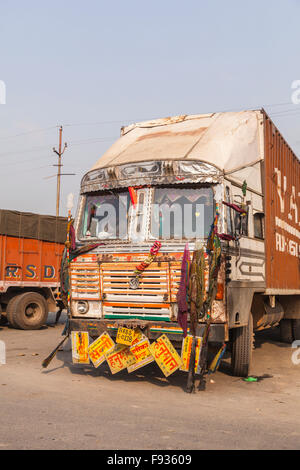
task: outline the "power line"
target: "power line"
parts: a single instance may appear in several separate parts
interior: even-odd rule
[[[32,130],[27,132],[17,134],[10,136],[4,137],[0,137],[0,140],[9,140],[9,139],[23,136],[35,133],[38,133],[43,132],[57,128],[59,126],[54,126],[50,127],[41,129]]]
[[[79,145],[83,144],[88,143],[91,141],[103,142],[108,141],[114,140],[119,137],[115,136],[103,137],[99,136],[95,136],[87,139],[77,140],[71,141],[67,144],[70,145]],[[39,151],[44,149],[48,149],[51,144],[47,145],[41,146],[15,151],[12,151],[4,152],[0,154],[0,159],[1,157],[5,157],[8,155],[12,155],[22,153],[27,153]]]
[[[0,154],[0,158],[4,158],[10,155],[18,154],[23,153],[21,154],[26,153],[34,152],[46,149],[49,149],[49,145],[45,146],[35,147],[32,148],[19,150],[20,151],[11,151],[3,153]]]
[[[68,124],[64,124],[64,127],[86,126],[94,126],[106,124],[117,124],[129,122],[135,122],[140,121],[147,120],[147,118],[136,118],[134,119],[126,119],[118,120],[106,121],[102,121],[86,123],[78,123]]]
[[[69,146],[78,146],[87,144],[91,144],[112,141],[117,139],[117,136],[103,137],[99,136],[95,136],[87,139],[75,140],[69,142]],[[300,109],[294,109],[290,108],[292,109],[272,110],[269,113],[271,118],[290,117],[297,117],[300,113]],[[48,144],[47,146],[41,146],[25,149],[13,151],[4,152],[0,154],[0,158],[6,158],[7,156],[28,153],[35,152],[49,148]],[[105,124],[119,123],[123,123],[126,121],[136,122],[141,119],[122,119],[124,120],[104,121],[86,123],[82,123],[66,124],[65,126],[69,127],[78,126],[89,126]],[[49,130],[56,129],[60,126],[53,126],[48,128],[38,129],[14,135],[4,138],[3,136],[0,140],[3,140],[30,134],[42,132]],[[272,108],[286,106],[295,106],[293,103],[289,102],[281,103],[266,104],[262,107],[268,107]],[[232,110],[226,110],[229,111],[234,111]]]
[[[16,171],[8,173],[1,174],[1,176],[9,176],[13,174],[14,175],[19,174],[23,174],[25,172],[29,172],[41,169],[43,169],[51,167],[51,165],[43,165],[45,166],[37,167],[33,167],[25,169],[19,170],[21,171]]]
[[[300,111],[300,109],[293,109],[291,110],[287,110],[275,113],[270,113],[270,116],[275,117],[290,117],[299,115]]]
[[[40,155],[39,157],[31,159],[23,160],[19,161],[15,161],[2,165],[4,164],[1,164],[1,168],[4,167],[16,165],[18,165],[31,162],[34,161],[40,161],[41,157]],[[47,155],[47,157],[50,157],[50,155]],[[45,157],[45,156],[46,155],[42,156]]]
[[[107,124],[125,123],[130,122],[134,123],[142,121],[146,121],[151,120],[156,118],[147,118],[143,117],[145,118],[134,118],[118,120],[106,121],[102,121],[86,123],[82,123],[64,124],[64,127],[86,126],[93,126]],[[263,107],[278,107],[287,105],[291,105],[294,103],[289,102],[284,102],[286,103],[263,104],[262,104],[258,106],[252,106],[240,107],[240,109],[255,109]]]
[[[70,143],[70,146],[78,146],[88,144],[99,143],[104,142],[108,142],[115,141],[119,136],[118,137],[102,138],[93,138],[81,141],[75,142],[75,141]]]
[[[264,107],[276,107],[288,105],[293,105],[293,104],[290,100],[290,102],[281,103],[269,104],[263,104]]]
[[[117,137],[94,137],[89,139],[74,141],[72,141],[67,145],[72,146],[83,145],[87,143],[109,142],[110,141],[117,139]],[[36,152],[41,150],[48,149],[50,145],[46,145],[48,146],[32,147],[32,148],[15,151],[4,152],[0,154],[0,158],[5,158],[9,155],[14,155],[26,153]]]
[[[104,121],[98,121],[83,123],[79,123],[63,124],[64,127],[75,127],[94,126],[106,124],[112,124],[132,122],[132,123],[140,121],[151,120],[151,118],[147,118],[129,118],[116,120]],[[36,133],[47,132],[45,131],[56,129],[60,127],[56,124],[55,126],[45,127],[47,128],[34,129],[24,132],[4,137],[0,137],[0,140],[8,140],[13,138],[20,137]],[[262,106],[265,107],[278,107],[288,105],[292,105],[292,102],[284,102],[282,103],[264,104],[257,106],[247,106],[242,108],[247,109],[251,109],[258,108]]]

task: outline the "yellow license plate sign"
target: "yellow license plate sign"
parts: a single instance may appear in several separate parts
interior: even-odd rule
[[[121,344],[128,346],[131,346],[134,339],[135,333],[136,332],[132,329],[125,328],[123,327],[119,327],[118,330],[116,339],[116,343]]]
[[[134,331],[134,336],[133,341],[131,346],[132,346],[136,344],[143,339],[146,339],[146,337],[143,333],[139,328],[136,328]]]
[[[155,360],[162,371],[166,377],[170,376],[172,374],[181,367],[182,363],[181,359],[177,352],[170,341],[165,334],[163,335],[149,347]]]
[[[128,367],[128,372],[130,373],[154,361],[154,358],[151,353],[149,340],[145,337],[142,340],[134,344],[130,349],[131,352],[135,359],[135,363],[134,363]]]
[[[89,346],[88,350],[89,356],[95,368],[98,368],[106,359],[105,355],[111,352],[115,348],[115,343],[107,332],[105,332]]]
[[[135,363],[135,359],[131,352],[129,348],[124,345],[117,344],[112,352],[106,355],[106,359],[112,374],[115,374],[130,366]]]
[[[188,372],[189,370],[190,360],[193,340],[193,336],[189,335],[188,335],[183,339],[182,346],[181,355],[182,365],[180,369],[181,371]],[[200,355],[201,351],[202,339],[201,337],[196,337],[195,363],[195,373],[199,373],[200,371]]]
[[[72,359],[74,364],[89,364],[90,362],[88,351],[89,343],[89,337],[88,332],[75,332],[73,331],[71,336],[72,342]]]

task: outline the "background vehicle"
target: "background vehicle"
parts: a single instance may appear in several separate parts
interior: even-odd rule
[[[106,330],[114,335],[120,325],[139,326],[151,340],[164,333],[179,346],[182,340],[182,331],[177,322],[177,294],[180,277],[181,260],[187,241],[191,252],[201,245],[205,247],[210,228],[218,207],[219,213],[217,232],[222,235],[222,262],[218,277],[218,292],[212,306],[212,322],[209,341],[230,343],[233,374],[246,377],[250,371],[254,331],[281,324],[282,340],[291,341],[298,335],[300,312],[300,274],[299,265],[300,243],[300,166],[299,161],[263,109],[241,112],[217,113],[202,115],[182,116],[139,123],[122,129],[120,138],[83,178],[76,224],[77,246],[100,243],[98,247],[72,261],[70,267],[71,289],[71,331],[88,331],[93,339]],[[134,277],[137,264],[145,260],[155,239],[160,240],[162,247],[155,261],[144,271],[136,288],[132,290],[130,282]],[[201,318],[198,327],[199,334],[203,331],[206,319]],[[190,208],[190,220],[184,214],[184,205]],[[163,215],[160,209],[163,205],[171,210]],[[135,200],[130,196],[128,188],[133,188]],[[206,265],[206,280],[210,268]]]
[[[7,210],[0,210],[0,311],[2,324],[8,321],[12,326],[22,329],[39,329],[46,321],[49,309],[53,311],[59,304],[60,266],[67,230],[67,219],[62,217],[57,218],[50,216]]]

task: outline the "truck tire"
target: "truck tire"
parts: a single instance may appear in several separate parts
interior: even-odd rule
[[[253,338],[253,318],[251,312],[249,316],[249,321],[247,326],[236,328],[231,331],[231,361],[232,371],[234,376],[245,377],[249,377],[252,360]]]
[[[0,303],[0,326],[5,326],[8,322],[6,316],[4,316],[2,312],[3,312],[2,306]]]
[[[289,319],[282,319],[280,322],[280,338],[281,342],[287,343],[290,344],[293,342],[293,320]]]
[[[300,320],[296,319],[294,319],[293,318],[292,323],[293,341],[296,340],[300,340]]]
[[[20,294],[18,294],[10,299],[7,305],[6,312],[6,317],[9,324],[11,326],[16,329],[16,325],[15,325],[12,317],[12,313],[14,306],[15,302],[17,301],[20,296]]]
[[[24,330],[35,330],[41,328],[45,323],[47,319],[48,315],[48,306],[46,301],[44,297],[38,293],[34,292],[28,292],[18,296],[15,302],[12,303],[11,314],[12,325],[16,328]]]
[[[1,317],[0,315],[0,326],[4,326],[8,324],[8,320],[7,319],[5,315],[4,317],[4,315],[0,313]]]

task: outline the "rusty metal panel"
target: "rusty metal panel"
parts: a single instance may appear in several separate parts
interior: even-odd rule
[[[264,119],[265,149],[265,220],[266,274],[266,289],[283,290],[300,290],[300,198],[300,162],[266,113]]]

